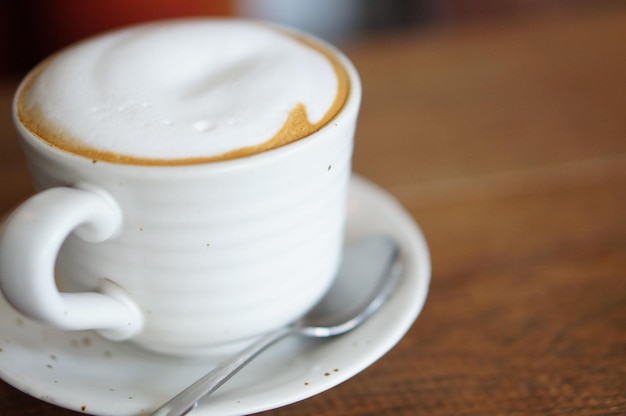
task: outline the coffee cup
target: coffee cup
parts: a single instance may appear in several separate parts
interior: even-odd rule
[[[18,87],[13,106],[14,120],[37,193],[17,208],[5,221],[0,239],[0,286],[7,300],[24,316],[61,330],[93,330],[112,340],[130,342],[148,350],[177,355],[197,355],[227,352],[272,329],[291,323],[311,308],[331,285],[341,257],[354,134],[362,92],[356,69],[342,53],[323,41],[291,29],[248,20],[203,18],[152,22],[96,36],[54,54],[30,72]]]

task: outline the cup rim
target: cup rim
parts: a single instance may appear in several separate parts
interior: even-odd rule
[[[152,24],[161,22],[191,21],[196,20],[217,21],[221,20],[257,22],[277,28],[311,40],[320,44],[334,54],[346,71],[350,82],[349,89],[345,104],[336,115],[317,131],[307,136],[281,146],[250,155],[230,159],[184,164],[144,164],[122,163],[97,159],[96,161],[92,158],[64,150],[49,143],[36,135],[23,125],[17,114],[17,99],[26,82],[34,71],[48,59],[46,58],[27,73],[18,86],[14,95],[12,105],[12,119],[21,139],[40,153],[66,161],[81,164],[98,165],[102,168],[106,167],[117,170],[166,170],[170,172],[202,169],[217,170],[227,170],[245,168],[251,164],[270,163],[274,160],[302,150],[317,142],[328,130],[338,126],[347,118],[359,110],[362,94],[362,87],[360,77],[354,65],[344,52],[332,44],[316,36],[292,27],[270,22],[254,19],[219,17],[194,17],[190,18],[178,18],[147,22],[143,24]],[[101,36],[104,32],[95,36]]]

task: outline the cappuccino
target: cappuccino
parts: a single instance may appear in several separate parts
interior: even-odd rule
[[[147,24],[110,33],[81,42],[50,57],[29,74],[16,95],[16,117],[33,134],[54,147],[95,160],[137,165],[181,165],[231,159],[255,154],[287,144],[311,135],[327,124],[342,110],[350,89],[347,73],[332,50],[308,38],[257,22],[238,20],[191,19]]]

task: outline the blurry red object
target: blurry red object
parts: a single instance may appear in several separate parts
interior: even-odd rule
[[[49,41],[53,41],[55,45],[47,45],[55,49],[89,36],[111,29],[136,23],[161,19],[192,16],[225,16],[232,15],[232,0],[88,0],[42,0],[39,4],[44,9],[45,22],[42,22]]]

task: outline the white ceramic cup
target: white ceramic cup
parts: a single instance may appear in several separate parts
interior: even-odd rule
[[[222,352],[265,332],[296,320],[320,299],[331,284],[341,256],[354,132],[362,93],[357,72],[345,56],[333,49],[349,76],[350,90],[346,104],[332,122],[308,137],[259,154],[231,160],[176,166],[149,166],[103,162],[64,151],[43,142],[24,127],[14,113],[14,120],[38,192],[19,207],[6,219],[0,241],[0,285],[8,301],[25,316],[63,330],[96,330],[112,340],[129,340],[149,350],[182,355]]]

